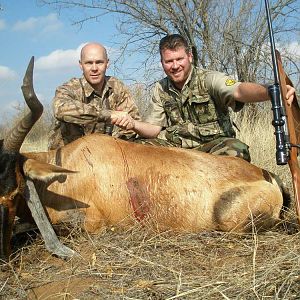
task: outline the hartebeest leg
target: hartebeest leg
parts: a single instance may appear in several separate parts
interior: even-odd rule
[[[43,207],[41,203],[33,182],[29,178],[26,182],[27,187],[27,191],[26,199],[28,206],[37,225],[44,240],[46,248],[48,251],[62,258],[69,258],[77,254],[75,251],[62,244],[59,240],[53,228],[46,215]]]

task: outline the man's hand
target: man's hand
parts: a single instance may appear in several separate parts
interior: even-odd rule
[[[288,105],[290,106],[292,103],[294,99],[295,89],[295,88],[289,85],[286,85],[287,90],[286,99]]]
[[[128,130],[132,130],[138,134],[140,136],[146,138],[156,138],[162,129],[162,127],[157,125],[153,125],[153,124],[136,120],[131,117],[127,112],[121,111],[112,111],[111,116],[111,123],[123,129]]]
[[[113,111],[111,115],[111,123],[123,129],[128,130],[133,130],[135,127],[135,121],[127,112],[121,111]]]

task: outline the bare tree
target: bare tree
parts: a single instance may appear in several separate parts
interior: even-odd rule
[[[268,46],[268,31],[263,0],[260,0],[174,0],[39,0],[43,3],[51,5],[57,9],[79,9],[84,14],[81,19],[74,20],[75,24],[83,25],[83,23],[94,20],[99,21],[104,14],[115,14],[118,18],[118,30],[124,38],[121,47],[121,54],[139,52],[145,56],[144,64],[146,70],[153,70],[153,57],[157,60],[158,42],[162,36],[172,33],[179,33],[185,36],[189,42],[194,56],[194,63],[201,67],[213,69],[236,75],[240,81],[260,81],[271,77],[270,68],[271,63]],[[283,52],[283,56],[289,61],[288,70],[295,78],[299,77],[298,57],[292,57],[286,47],[299,31],[298,18],[300,8],[298,0],[271,0],[273,25],[277,44]]]

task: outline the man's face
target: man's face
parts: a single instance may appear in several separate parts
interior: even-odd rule
[[[183,86],[190,73],[192,66],[192,54],[186,52],[184,47],[180,47],[172,50],[170,49],[166,49],[162,50],[161,55],[161,62],[164,70],[166,74],[172,81],[177,88],[182,89]]]
[[[84,48],[82,54],[80,64],[84,76],[94,89],[101,92],[103,85],[105,77],[106,69],[108,68],[109,62],[104,48],[103,48],[98,45],[89,45]]]

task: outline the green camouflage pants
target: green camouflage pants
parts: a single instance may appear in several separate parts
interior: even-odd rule
[[[222,137],[197,147],[192,148],[200,151],[217,155],[221,155],[239,157],[249,162],[251,161],[249,150],[249,146],[237,139],[233,138]],[[137,139],[133,142],[150,145],[169,147],[176,147],[176,145],[164,140],[156,138],[157,139]]]

